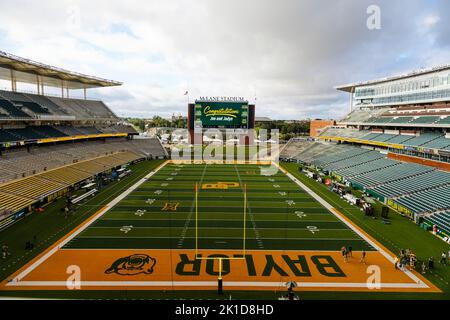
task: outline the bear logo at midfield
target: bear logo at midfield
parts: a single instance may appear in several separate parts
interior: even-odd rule
[[[111,266],[104,272],[107,274],[115,273],[119,275],[135,275],[143,273],[144,274],[153,274],[153,269],[156,263],[156,259],[149,256],[145,254],[134,254],[129,256],[120,258],[113,262]]]

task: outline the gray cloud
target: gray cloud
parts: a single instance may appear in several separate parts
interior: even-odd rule
[[[126,2],[99,0],[97,1],[47,1],[39,3],[28,1],[17,1],[7,6],[3,4],[0,19],[0,45],[4,50],[65,67],[126,82],[123,87],[96,91],[116,112],[147,116],[157,114],[170,115],[174,112],[186,112],[186,98],[182,94],[189,88],[191,98],[202,95],[241,95],[253,100],[256,92],[258,115],[276,118],[341,117],[347,110],[347,96],[332,89],[336,85],[375,78],[434,64],[448,62],[448,23],[449,1],[441,0],[432,5],[425,1],[322,0],[296,1],[245,0],[211,1],[205,0],[168,2],[135,0]],[[375,3],[381,7],[381,30],[370,31],[366,27],[366,7]]]

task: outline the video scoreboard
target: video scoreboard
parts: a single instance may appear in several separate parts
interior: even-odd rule
[[[248,103],[230,102],[195,102],[195,127],[212,128],[248,128]]]
[[[249,105],[248,101],[242,98],[236,98],[218,97],[206,98],[204,97],[194,101],[196,102],[190,105],[190,121],[191,127],[208,129],[208,128],[231,129],[247,129],[253,127],[254,117],[254,105]]]
[[[197,137],[195,141],[201,142],[203,138],[203,133],[210,129],[218,129],[223,132],[229,129],[237,131],[241,141],[245,145],[254,144],[253,131],[255,124],[255,105],[250,103],[242,97],[201,97],[193,103],[188,103],[188,126],[191,144],[194,140],[194,136]]]

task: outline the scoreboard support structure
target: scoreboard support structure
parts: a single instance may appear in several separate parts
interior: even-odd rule
[[[211,99],[212,101],[205,99],[196,100],[195,103],[188,104],[188,118],[189,144],[200,145],[204,143],[204,134],[209,129],[219,130],[222,134],[223,141],[227,138],[227,134],[231,134],[233,138],[238,140],[238,145],[254,145],[255,135],[255,104],[248,104],[247,100],[239,99],[227,100],[221,96],[221,99]],[[228,124],[223,119],[229,120],[230,124]]]

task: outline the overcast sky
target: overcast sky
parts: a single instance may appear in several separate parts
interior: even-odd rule
[[[173,112],[186,114],[187,97],[183,95],[188,89],[190,101],[201,96],[242,96],[253,102],[256,96],[257,116],[268,116],[275,119],[336,118],[343,116],[348,110],[348,95],[335,90],[333,86],[381,77],[450,62],[450,0],[389,0],[383,1],[367,0],[191,0],[150,1],[76,0],[10,1],[0,0],[0,50],[67,69],[123,82],[121,87],[91,90],[90,97],[101,98],[120,116],[170,116]],[[366,23],[369,16],[366,11],[369,5],[378,5],[381,11],[381,30],[368,30]]]

